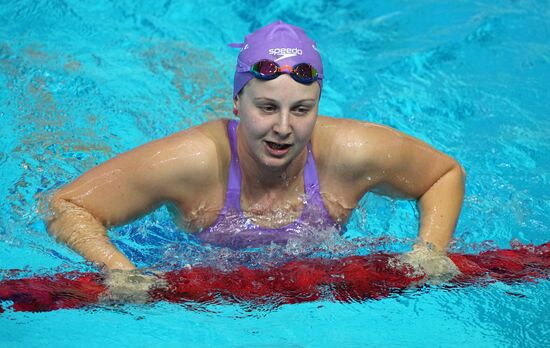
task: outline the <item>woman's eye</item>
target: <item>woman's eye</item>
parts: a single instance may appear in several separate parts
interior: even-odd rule
[[[273,112],[277,109],[272,105],[262,105],[264,106],[260,106],[260,108],[262,111],[270,113],[271,112]]]
[[[295,109],[295,113],[299,114],[301,115],[306,114],[308,113],[310,109],[306,107],[298,107],[296,108]]]

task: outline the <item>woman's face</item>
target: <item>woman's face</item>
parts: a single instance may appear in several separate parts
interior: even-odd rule
[[[317,83],[306,85],[296,82],[286,73],[274,79],[266,81],[253,79],[248,83],[234,102],[234,107],[238,109],[240,118],[239,137],[244,141],[245,149],[249,155],[267,167],[278,168],[285,168],[292,160],[298,156],[310,141],[317,117],[320,89]]]

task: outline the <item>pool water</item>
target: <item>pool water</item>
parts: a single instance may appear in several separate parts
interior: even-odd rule
[[[96,1],[93,5],[75,1],[25,1],[2,1],[0,9],[0,194],[5,199],[0,208],[0,270],[23,269],[26,275],[92,269],[78,255],[53,241],[43,225],[46,195],[101,162],[144,143],[206,121],[231,116],[232,75],[237,52],[226,44],[243,40],[245,34],[278,19],[300,26],[316,41],[324,59],[325,75],[320,114],[384,123],[417,137],[460,160],[468,174],[465,203],[452,248],[456,251],[475,252],[496,247],[508,247],[511,241],[539,244],[550,240],[550,107],[550,4],[546,1],[340,1],[209,1],[205,4],[182,1]],[[0,315],[1,347],[50,345],[71,346],[82,340],[88,345],[230,347],[411,346],[550,347],[550,281],[542,280],[535,283],[478,286],[456,289],[434,287],[376,301],[356,303],[315,302],[276,308],[229,305],[184,305],[171,304],[108,306],[43,313],[6,312]],[[177,229],[164,207],[152,214],[109,232],[117,244],[138,266],[160,268],[228,260],[263,265],[274,255],[233,253],[203,247]],[[349,222],[345,250],[338,244],[325,245],[327,254],[362,252],[376,250],[405,251],[414,240],[418,226],[415,205],[409,201],[398,202],[368,194]],[[307,253],[301,245],[289,249]]]

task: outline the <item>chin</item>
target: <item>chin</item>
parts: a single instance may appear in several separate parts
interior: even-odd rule
[[[285,157],[281,158],[265,157],[261,161],[265,167],[273,169],[278,169],[287,167],[290,162],[291,162],[291,159]]]

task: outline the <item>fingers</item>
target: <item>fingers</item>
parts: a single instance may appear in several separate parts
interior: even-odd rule
[[[101,300],[102,302],[119,303],[146,303],[150,301],[149,292],[151,289],[165,287],[167,284],[161,273],[150,270],[143,270],[138,269],[129,271],[119,270],[112,270],[107,273],[105,280],[105,284],[108,288],[108,290]]]
[[[426,282],[433,284],[441,284],[450,280],[460,273],[460,272],[454,263],[442,252],[428,248],[416,248],[412,251],[402,255],[399,258],[401,262],[411,265],[415,269],[415,273],[426,274]]]

